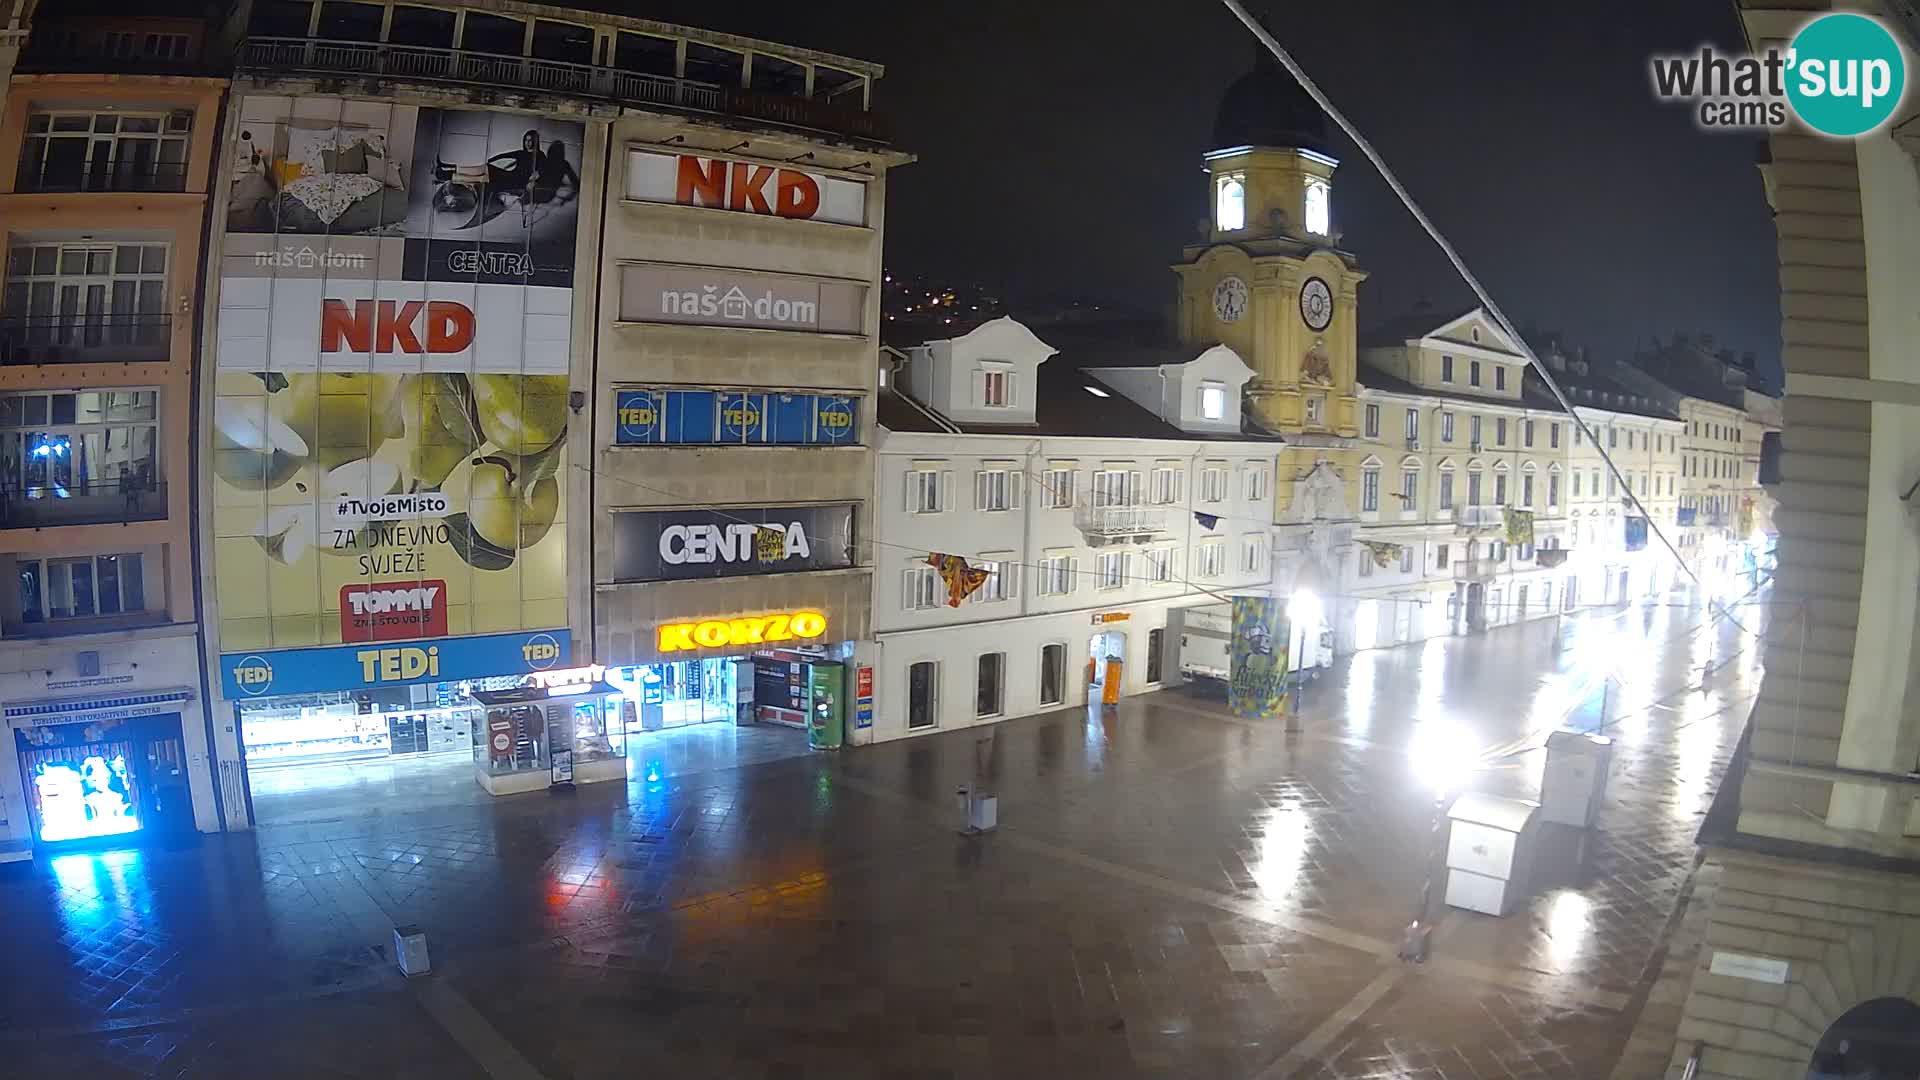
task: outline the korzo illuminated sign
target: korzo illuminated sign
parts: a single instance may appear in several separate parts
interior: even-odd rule
[[[708,648],[747,646],[816,639],[824,635],[827,627],[826,617],[818,611],[802,611],[736,618],[662,624],[657,628],[657,649],[661,653]]]

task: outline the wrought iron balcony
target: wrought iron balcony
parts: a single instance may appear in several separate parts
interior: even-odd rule
[[[73,363],[148,363],[169,360],[172,323],[168,314],[145,314],[86,316],[25,316],[0,318],[0,365],[9,366]]]
[[[684,79],[546,59],[421,46],[298,38],[252,37],[241,43],[236,66],[241,70],[283,74],[294,73],[480,85],[518,91],[531,91],[756,119],[792,127],[838,133],[881,142],[887,137],[878,114],[810,98],[766,93]]]
[[[105,524],[161,520],[167,516],[167,492],[165,483],[125,483],[116,480],[85,484],[62,485],[50,483],[24,489],[0,488],[0,529],[40,528],[90,524]]]
[[[187,167],[185,163],[107,162],[88,169],[78,163],[68,166],[23,162],[16,180],[15,191],[28,193],[81,192],[181,192],[185,190]]]
[[[1090,544],[1111,544],[1145,540],[1164,535],[1167,530],[1167,509],[1156,506],[1111,506],[1107,507],[1083,507],[1075,512],[1075,525]]]

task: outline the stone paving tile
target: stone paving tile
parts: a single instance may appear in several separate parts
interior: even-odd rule
[[[1235,1076],[1256,1073],[1378,971],[1376,959],[1201,906],[1111,889],[1048,859],[953,837],[889,866],[819,876],[762,894],[729,898],[659,916],[648,932],[527,969],[508,961],[459,977],[461,991],[548,1076],[609,1077],[666,1069],[688,1076]]]
[[[350,997],[317,998],[301,1002],[298,1008],[256,1008],[119,1035],[41,1040],[22,1044],[0,1043],[6,1058],[0,1074],[20,1080],[116,1080],[136,1077],[169,1080],[292,1080],[363,1077],[372,1080],[480,1080],[487,1075],[432,1019],[405,990]]]

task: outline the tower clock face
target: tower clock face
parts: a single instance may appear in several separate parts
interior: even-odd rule
[[[1310,329],[1316,332],[1326,330],[1333,316],[1333,301],[1330,288],[1324,280],[1317,277],[1309,277],[1300,290],[1300,309],[1303,320]]]
[[[1247,307],[1249,292],[1247,285],[1240,277],[1229,275],[1220,280],[1213,291],[1212,302],[1215,315],[1222,323],[1235,323],[1244,316]]]

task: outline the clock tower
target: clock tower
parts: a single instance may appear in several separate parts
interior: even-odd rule
[[[1206,162],[1208,213],[1204,242],[1188,246],[1174,269],[1180,280],[1177,329],[1183,345],[1227,344],[1256,371],[1247,395],[1261,423],[1282,432],[1356,436],[1356,287],[1365,276],[1353,256],[1339,249],[1333,209],[1333,176],[1339,162],[1331,155],[1325,115],[1262,47],[1253,70],[1232,84],[1221,102]]]

